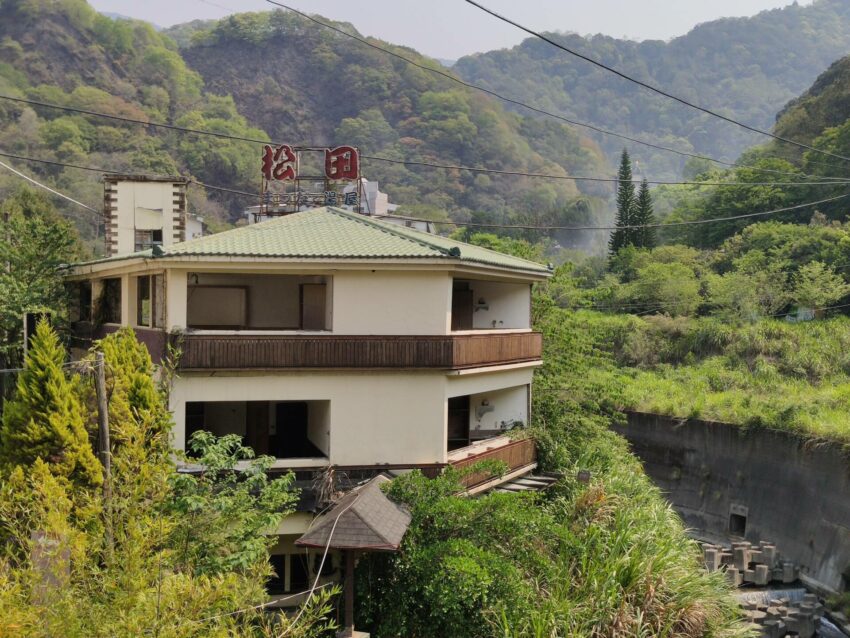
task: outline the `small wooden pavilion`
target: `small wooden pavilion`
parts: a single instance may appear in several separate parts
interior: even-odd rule
[[[316,518],[310,530],[295,542],[296,546],[342,551],[345,561],[344,596],[345,600],[344,627],[337,636],[341,638],[364,637],[369,635],[354,630],[354,575],[356,555],[362,552],[387,551],[397,551],[412,519],[406,508],[390,500],[381,489],[381,485],[391,482],[386,476],[380,475],[349,492],[329,510]]]

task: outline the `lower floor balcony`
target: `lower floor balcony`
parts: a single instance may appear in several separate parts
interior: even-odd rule
[[[462,471],[484,461],[496,461],[504,463],[506,470],[502,476],[495,477],[489,472],[474,472],[464,475],[461,482],[469,492],[478,492],[489,486],[533,470],[537,465],[537,452],[535,439],[529,437],[515,438],[506,435],[479,441],[469,446],[452,451],[448,458],[448,464],[455,469]]]

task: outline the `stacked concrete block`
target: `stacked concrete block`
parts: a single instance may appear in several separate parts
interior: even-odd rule
[[[744,612],[749,621],[758,626],[761,638],[783,638],[790,635],[802,638],[813,638],[816,634],[816,628],[825,611],[823,606],[814,594],[807,594],[802,600],[796,603],[792,603],[787,599],[770,600],[768,604],[762,604],[750,602],[744,604]]]
[[[800,567],[792,561],[782,559],[774,544],[763,541],[756,545],[746,541],[736,541],[728,548],[707,544],[703,546],[706,569],[711,572],[723,570],[732,585],[738,587],[746,585],[764,587],[773,582],[789,584],[799,580]],[[762,638],[783,638],[788,635],[803,638],[813,638],[820,618],[824,615],[824,608],[815,595],[807,593],[801,601],[793,604],[786,598],[770,600],[768,604],[749,602],[743,604],[744,612],[749,621],[758,626]]]
[[[772,582],[787,584],[795,582],[799,577],[799,566],[792,561],[782,560],[774,544],[763,541],[756,545],[746,541],[733,542],[729,549],[713,545],[704,545],[704,557],[706,569],[711,572],[724,568],[730,581],[737,586],[748,585],[765,586]]]

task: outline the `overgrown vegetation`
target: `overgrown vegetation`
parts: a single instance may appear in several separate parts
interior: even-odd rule
[[[176,474],[169,442],[171,422],[164,400],[154,385],[153,367],[147,350],[128,329],[108,336],[95,347],[105,355],[112,459],[111,496],[100,490],[104,471],[91,450],[90,432],[95,431],[95,400],[89,376],[66,372],[64,352],[46,322],[41,322],[12,400],[6,407],[0,435],[4,447],[0,475],[0,631],[2,635],[29,637],[66,636],[70,638],[155,635],[164,637],[223,636],[320,636],[329,626],[329,593],[323,593],[309,603],[296,626],[282,614],[266,614],[257,606],[267,600],[264,585],[269,575],[268,551],[270,539],[261,532],[274,527],[293,509],[292,475],[272,480],[266,476],[270,458],[257,458],[234,437],[196,436],[189,460],[208,469],[199,475]],[[235,472],[238,461],[248,462],[247,470]]]
[[[476,637],[608,636],[699,637],[749,635],[723,576],[703,572],[697,544],[687,539],[680,521],[645,475],[623,439],[608,429],[611,421],[619,418],[621,383],[611,383],[619,372],[612,354],[603,347],[607,337],[594,333],[595,341],[577,329],[589,316],[560,308],[556,300],[556,282],[538,289],[535,301],[535,326],[545,333],[544,366],[534,379],[534,431],[539,443],[542,468],[564,476],[548,495],[491,493],[474,499],[457,499],[458,481],[453,472],[431,481],[414,472],[394,481],[389,494],[410,507],[414,518],[399,555],[365,557],[358,568],[359,620],[379,637],[396,635]],[[526,254],[532,247],[522,242],[478,236],[479,242]],[[590,472],[589,483],[578,481],[578,471]],[[637,319],[616,317],[621,324]]]

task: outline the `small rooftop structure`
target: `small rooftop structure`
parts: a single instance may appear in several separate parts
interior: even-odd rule
[[[332,509],[317,517],[310,530],[294,542],[297,546],[323,549],[327,547],[340,550],[397,551],[411,520],[410,513],[402,506],[391,501],[381,490],[381,485],[389,483],[390,478],[380,475],[347,493]]]

